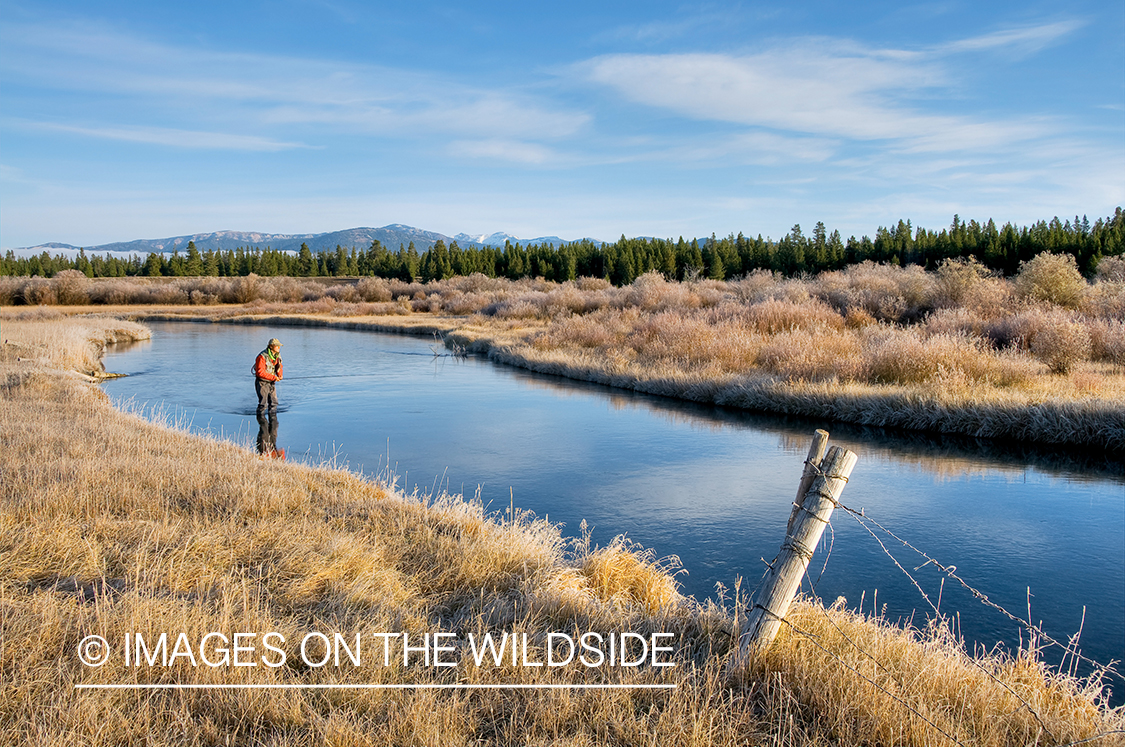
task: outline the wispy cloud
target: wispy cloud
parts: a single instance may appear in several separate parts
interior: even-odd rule
[[[24,170],[5,164],[0,164],[0,182],[4,182],[16,184],[27,181]]]
[[[921,66],[871,57],[791,49],[747,56],[720,54],[617,55],[595,58],[582,66],[590,81],[610,87],[633,102],[669,109],[693,119],[722,121],[787,130],[861,139],[896,138],[929,134],[957,124],[949,118],[915,113],[899,105],[886,94],[893,89],[917,89],[933,84],[938,74]]]
[[[466,140],[452,142],[449,147],[450,154],[456,157],[480,159],[537,165],[541,165],[560,161],[559,157],[553,150],[537,144],[511,140],[490,139],[486,140]]]
[[[655,44],[688,37],[699,32],[711,35],[749,26],[784,15],[785,11],[781,6],[774,7],[758,6],[750,9],[739,4],[703,2],[682,5],[666,17],[637,23],[629,23],[612,27],[597,33],[592,38],[596,42]]]
[[[233,53],[157,43],[108,28],[17,26],[3,28],[3,73],[8,80],[31,81],[41,87],[88,94],[109,94],[163,111],[173,111],[202,120],[248,122],[266,126],[309,124],[339,132],[403,135],[441,133],[478,136],[486,133],[506,137],[544,139],[571,135],[589,123],[590,115],[514,89],[473,86],[445,76],[383,66],[265,54]]]
[[[1046,121],[991,119],[949,113],[917,103],[922,99],[941,100],[941,94],[955,88],[956,80],[943,61],[951,54],[988,49],[1029,49],[1058,39],[1082,25],[1077,22],[1062,22],[975,37],[928,50],[865,48],[849,41],[822,38],[785,41],[764,52],[743,55],[712,53],[674,54],[619,54],[596,57],[574,67],[582,78],[610,88],[628,101],[673,111],[691,119],[717,121],[863,141],[884,140],[912,150],[932,150],[985,148],[1043,136],[1052,130]]]
[[[698,13],[672,20],[663,20],[634,25],[620,26],[597,34],[594,38],[600,41],[660,42],[682,37],[698,29],[710,26],[723,20],[726,16],[716,13]]]
[[[1024,55],[1034,54],[1052,45],[1087,24],[1082,20],[1072,19],[1043,24],[1007,29],[948,43],[934,48],[935,52],[950,53],[1001,50],[1005,50]]]
[[[193,149],[213,149],[268,152],[314,147],[300,143],[275,141],[258,136],[152,127],[84,127],[44,122],[26,123],[26,126],[36,129],[57,131],[91,137]]]
[[[745,165],[775,166],[824,163],[837,153],[839,145],[837,141],[825,138],[793,136],[761,131],[755,131],[728,135],[697,136],[687,140],[680,138],[656,138],[634,143],[621,143],[617,145],[612,156],[601,159],[598,163],[661,162],[683,167],[714,168],[718,166]]]

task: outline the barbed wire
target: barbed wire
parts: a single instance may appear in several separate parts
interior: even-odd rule
[[[1115,734],[1125,734],[1125,729],[1115,729],[1076,741],[1061,745],[1058,747],[1075,747],[1078,745],[1085,744]]]
[[[868,677],[837,654],[821,644],[818,640],[820,636],[800,628],[787,619],[777,618],[795,632],[804,637],[835,661],[905,707],[933,728],[959,747],[966,747],[966,745],[922,713],[907,701],[881,685],[873,679]],[[831,624],[852,646],[870,659],[890,677],[899,687],[903,687],[903,683],[896,679],[888,668],[884,666],[857,644],[832,621],[821,603],[820,608]],[[1125,729],[1113,729],[1083,739],[1062,744],[1058,747],[1074,747],[1117,734],[1125,734]],[[1038,716],[1023,699],[1015,695],[1036,719],[1045,733],[1053,740],[1058,739],[1045,726]]]
[[[904,706],[959,747],[966,747],[964,743],[946,731],[919,711],[905,700],[865,675],[838,655],[819,643],[815,634],[801,629],[785,618],[778,619],[799,634],[805,637],[812,643],[840,664],[890,697]],[[882,665],[875,661],[876,665],[887,671]],[[901,683],[896,682],[901,688]]]
[[[991,672],[980,662],[974,657],[969,656],[968,660],[988,677],[1005,689],[1023,705],[1039,724],[1041,729],[1055,741],[1055,736],[1029,702],[1018,694],[1014,689]],[[845,633],[831,618],[821,602],[818,606],[826,619],[840,634],[854,648],[888,673],[900,687],[904,687],[903,683],[895,678],[889,669],[880,663],[876,658],[861,647]],[[907,575],[922,595],[936,612],[938,608],[931,603],[928,597],[915,580],[898,562],[874,533],[868,530],[895,564]],[[815,588],[816,584],[809,579],[813,592],[814,598],[820,599],[816,596]],[[807,567],[804,576],[808,578]]]
[[[947,576],[956,580],[978,600],[1000,612],[1051,645],[1060,646],[1076,660],[1085,661],[1100,670],[1125,680],[1124,676],[1111,665],[1101,663],[1080,654],[1072,641],[1071,645],[1064,645],[1033,624],[1030,617],[1026,621],[1014,615],[957,575],[955,565],[944,565],[867,515],[863,510],[857,511],[828,495],[827,499],[850,514],[876,541],[899,570],[907,576],[939,620],[943,619],[939,609],[911,573],[904,568],[866,522],[870,523],[927,560],[915,570],[932,564]],[[905,700],[865,675],[838,655],[819,643],[816,635],[799,628],[790,621],[765,610],[811,642],[843,666],[904,706],[959,747],[965,745],[920,712]],[[806,563],[803,575],[821,612],[832,626],[851,647],[870,660],[901,688],[905,689],[904,684],[874,656],[865,650],[841,629],[831,617],[816,592],[816,587],[826,568],[834,543],[834,528],[830,520],[823,520],[831,532],[828,553],[816,582],[811,579]],[[1054,742],[1058,740],[1029,702],[972,656],[965,656],[969,661],[1018,700],[1037,721],[1041,730]],[[1061,745],[1061,747],[1074,747],[1112,735],[1125,733],[1125,730],[1110,730],[1091,737]],[[776,556],[749,597],[754,597],[776,562]],[[820,465],[806,460],[805,464],[813,469],[815,475],[824,475]],[[799,510],[805,507],[794,501],[794,507]]]
[[[987,595],[972,586],[956,573],[956,565],[944,565],[922,550],[897,535],[861,510],[857,511],[838,501],[837,506],[847,512],[872,535],[898,568],[908,577],[934,611],[940,618],[940,612],[911,574],[905,570],[866,523],[869,522],[926,560],[922,567],[931,563],[948,577],[953,578],[982,603],[998,611],[1016,623],[1026,628],[1048,644],[1057,646],[1070,653],[1075,658],[1086,662],[1100,670],[1111,674],[1124,681],[1125,676],[1110,664],[1104,664],[1081,654],[1074,647],[1060,642],[1045,632],[1038,626],[1013,614],[1000,605],[989,599]]]

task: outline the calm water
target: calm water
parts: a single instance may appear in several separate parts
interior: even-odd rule
[[[842,498],[961,575],[1019,617],[1029,614],[1053,637],[1064,641],[1082,627],[1082,653],[1102,662],[1125,659],[1125,479],[1122,465],[1104,457],[967,439],[942,439],[700,406],[522,371],[477,359],[434,358],[441,346],[425,339],[340,330],[187,323],[153,323],[154,340],[110,351],[105,367],[130,376],[105,383],[105,390],[118,405],[154,407],[189,421],[192,429],[253,444],[259,433],[250,364],[271,336],[282,338],[286,378],[279,386],[277,445],[293,460],[321,461],[330,458],[369,474],[390,469],[407,490],[477,493],[496,512],[513,505],[562,524],[564,535],[577,536],[585,519],[599,545],[622,533],[663,556],[678,555],[686,572],[677,576],[685,592],[704,599],[742,576],[752,588],[779,547],[812,431],[821,426],[860,457]],[[848,514],[838,511],[810,568],[820,596],[870,608],[875,595],[889,618],[923,618],[928,605],[868,533]],[[961,631],[971,643],[1015,645],[1019,638],[1018,626],[975,601],[953,581],[946,581],[941,611],[960,614]],[[941,576],[931,565],[914,574],[936,602]],[[885,544],[911,572],[925,561],[884,536]],[[1125,684],[1117,681],[1114,700],[1120,703]]]

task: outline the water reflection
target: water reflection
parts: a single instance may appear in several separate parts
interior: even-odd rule
[[[279,421],[276,409],[270,409],[268,413],[261,410],[256,411],[256,416],[259,427],[257,439],[257,450],[259,454],[271,458],[286,460],[285,449],[278,449],[277,444]]]
[[[925,432],[825,421],[809,417],[758,413],[718,405],[704,404],[619,389],[602,385],[516,369],[504,369],[500,375],[515,379],[523,386],[546,390],[565,396],[602,396],[615,411],[643,408],[658,414],[670,424],[702,429],[720,430],[734,426],[777,434],[787,452],[803,454],[807,450],[809,435],[818,428],[828,427],[834,442],[862,445],[865,454],[905,464],[912,464],[930,474],[950,478],[997,471],[1021,473],[1028,467],[1056,475],[1082,479],[1082,475],[1113,478],[1125,485],[1125,454],[1088,447],[1073,447]]]

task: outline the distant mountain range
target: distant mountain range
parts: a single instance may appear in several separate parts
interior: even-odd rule
[[[167,253],[186,250],[188,243],[193,242],[199,251],[216,250],[231,250],[243,247],[269,248],[284,251],[298,251],[304,242],[314,251],[335,249],[337,245],[347,248],[367,249],[375,239],[392,251],[412,243],[419,252],[429,249],[439,240],[449,244],[455,241],[462,247],[504,246],[505,241],[523,244],[552,244],[556,246],[567,242],[556,236],[519,239],[507,233],[495,233],[487,235],[472,235],[460,233],[453,237],[401,224],[392,224],[379,228],[364,227],[317,234],[273,234],[232,231],[222,231],[181,236],[162,239],[138,240],[83,247],[87,253],[102,254],[109,252],[130,254]],[[20,255],[37,254],[42,252],[72,254],[78,251],[78,246],[52,242],[32,247],[23,247],[16,250]],[[604,242],[589,239],[599,244]]]

